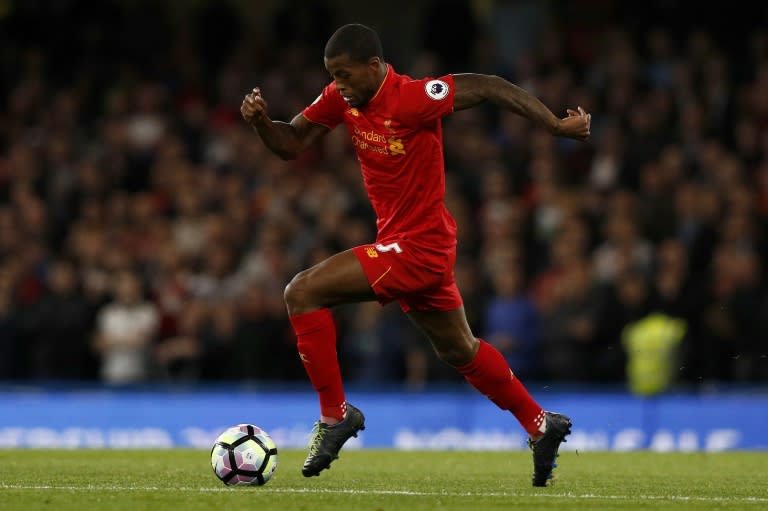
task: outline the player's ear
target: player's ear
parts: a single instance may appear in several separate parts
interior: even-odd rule
[[[369,67],[370,67],[374,69],[378,69],[378,68],[382,62],[381,58],[377,56],[374,56],[369,58],[368,63]]]

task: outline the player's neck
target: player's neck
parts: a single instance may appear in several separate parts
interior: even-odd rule
[[[379,87],[380,88],[386,77],[388,72],[388,66],[385,62],[381,62],[379,68],[377,78],[377,83],[376,85],[377,91]]]

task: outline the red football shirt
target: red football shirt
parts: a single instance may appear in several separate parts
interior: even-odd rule
[[[325,87],[321,95],[302,113],[309,120],[332,129],[343,122],[350,133],[360,164],[365,187],[377,217],[377,241],[399,236],[421,239],[434,246],[453,247],[456,242],[456,224],[444,204],[445,185],[441,117],[453,111],[454,100],[453,79],[451,75],[416,80],[404,75],[397,74],[392,66],[388,65],[387,74],[380,88],[371,100],[361,108],[353,108],[345,102],[332,83]]]

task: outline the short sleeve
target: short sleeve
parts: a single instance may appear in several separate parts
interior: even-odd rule
[[[315,101],[303,110],[302,115],[310,121],[325,126],[333,130],[337,125],[343,121],[343,116],[347,105],[336,90],[334,84],[329,84],[315,100]]]
[[[427,78],[405,82],[401,87],[399,102],[397,110],[399,118],[409,124],[421,124],[438,119],[452,112],[454,105],[454,83],[452,75],[447,75],[437,78]]]

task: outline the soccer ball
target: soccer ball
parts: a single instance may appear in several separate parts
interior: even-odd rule
[[[227,485],[263,485],[271,479],[277,467],[278,458],[276,445],[267,432],[251,424],[240,424],[229,428],[218,436],[211,450],[211,464],[214,472],[219,479]]]

